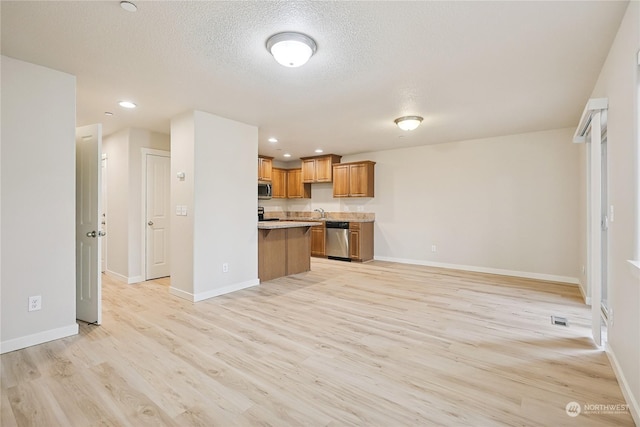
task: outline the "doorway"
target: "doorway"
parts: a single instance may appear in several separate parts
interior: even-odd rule
[[[170,275],[170,171],[170,153],[166,151],[150,149],[142,149],[143,207],[144,253],[143,257],[145,270],[144,275],[144,280],[150,280]]]

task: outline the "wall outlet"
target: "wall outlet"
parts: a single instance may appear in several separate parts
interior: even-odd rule
[[[362,212],[364,211],[364,207],[362,206],[357,206],[357,210],[358,212]]]
[[[437,248],[436,245],[432,245],[431,247],[431,251],[433,252],[437,252]]]
[[[223,263],[222,265],[222,269],[223,273],[228,273],[229,271],[229,267],[228,263]]]
[[[41,307],[42,301],[42,297],[40,296],[30,296],[28,300],[28,311],[34,311],[41,310],[42,306]]]
[[[583,265],[581,269],[583,276],[586,272],[586,269],[584,265]]]

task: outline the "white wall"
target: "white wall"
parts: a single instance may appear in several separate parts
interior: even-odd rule
[[[578,283],[578,236],[579,162],[579,148],[571,142],[573,128],[368,153],[343,157],[342,162],[368,159],[375,161],[375,198],[353,199],[333,199],[331,184],[313,184],[311,201],[267,201],[264,205],[267,210],[310,210],[320,207],[328,211],[372,212],[376,213],[375,234],[375,258],[420,264],[470,268],[479,271],[501,272]],[[437,252],[431,252],[432,245],[436,245]]]
[[[116,276],[130,283],[134,283],[144,280],[144,242],[142,237],[144,220],[142,213],[143,200],[142,185],[142,161],[141,148],[149,148],[170,151],[170,136],[142,129],[128,128],[104,138],[103,145],[103,151],[107,156],[107,230],[107,272]]]
[[[75,92],[76,80],[74,76],[2,56],[1,61],[1,124],[2,155],[1,171],[2,217],[1,230],[2,259],[1,284],[1,353],[76,334],[79,329],[75,321]],[[27,312],[28,296],[42,295],[42,310],[33,312]]]
[[[171,293],[186,299],[193,300],[194,294],[193,270],[194,238],[194,218],[193,214],[195,179],[194,167],[195,159],[195,125],[194,112],[187,112],[171,120],[171,209],[179,205],[188,207],[187,216],[180,216],[172,215],[170,224],[171,230],[171,247],[170,251],[171,267]],[[186,176],[181,182],[176,176],[178,172],[183,172]]]
[[[639,258],[640,211],[638,207],[639,156],[637,95],[638,91],[638,53],[640,49],[640,2],[630,2],[627,10],[591,97],[596,98],[605,97],[609,98],[608,121],[609,192],[609,203],[615,207],[615,217],[609,228],[609,305],[613,313],[614,322],[608,330],[610,353],[629,404],[634,406],[636,423],[640,424],[640,272],[626,261]],[[581,224],[587,209],[583,204]],[[582,263],[586,263],[586,252],[582,252]],[[580,177],[585,183],[586,177],[583,169]],[[586,145],[581,145],[582,150],[586,150]],[[583,235],[582,241],[587,241]]]
[[[196,301],[259,284],[257,270],[256,184],[257,180],[257,128],[199,111],[195,111],[180,116],[172,120],[172,205],[187,205],[188,216],[172,216],[172,293]],[[180,181],[175,177],[178,172],[186,172],[185,181]],[[223,273],[222,266],[226,262],[229,267],[228,273]]]

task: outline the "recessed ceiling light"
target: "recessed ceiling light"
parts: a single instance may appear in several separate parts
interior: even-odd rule
[[[291,154],[287,153],[286,152],[283,156],[287,158],[291,157]]]
[[[277,143],[278,141],[278,139],[274,137],[270,137],[268,140],[268,142],[273,143]]]
[[[134,103],[130,101],[120,101],[119,104],[121,107],[130,109],[135,108],[136,108],[137,105]]]
[[[317,46],[314,40],[305,34],[293,32],[284,32],[273,35],[267,40],[266,47],[269,52],[273,55],[277,62],[286,67],[298,67],[305,64],[316,51]]]
[[[317,149],[316,148],[315,153],[323,153],[323,150],[321,149]]]
[[[128,1],[121,1],[120,4],[121,8],[129,12],[135,12],[137,11],[137,7],[135,4]]]
[[[108,116],[112,116],[113,114],[112,112],[106,111],[104,114]]]
[[[416,129],[420,125],[423,120],[423,118],[419,116],[406,116],[395,119],[394,121],[399,128],[405,131],[410,131]]]

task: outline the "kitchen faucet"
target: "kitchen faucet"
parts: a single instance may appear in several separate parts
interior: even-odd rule
[[[316,208],[318,209],[314,209],[314,211],[319,212],[320,212],[321,216],[321,218],[325,218],[325,213],[324,209],[320,208]]]

